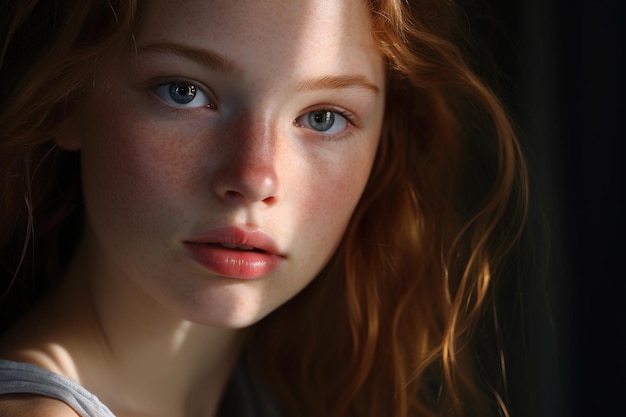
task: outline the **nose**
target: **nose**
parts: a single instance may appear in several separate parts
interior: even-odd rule
[[[226,129],[222,138],[223,142],[221,149],[222,155],[215,156],[219,162],[212,179],[212,190],[218,198],[230,204],[238,204],[249,205],[260,202],[266,205],[273,205],[278,201],[280,186],[277,170],[278,144],[277,129],[268,122],[258,121],[247,122],[239,120],[232,128]]]

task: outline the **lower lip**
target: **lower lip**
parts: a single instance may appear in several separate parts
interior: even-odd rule
[[[233,278],[244,279],[253,279],[260,278],[269,274],[278,269],[284,260],[282,256],[261,252],[239,250],[226,248],[218,245],[186,242],[185,246],[192,258],[197,262],[209,270],[217,274]]]

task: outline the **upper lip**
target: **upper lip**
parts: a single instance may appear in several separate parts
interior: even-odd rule
[[[245,246],[254,248],[268,253],[273,255],[284,256],[280,251],[277,244],[273,238],[259,228],[247,228],[235,226],[226,226],[212,229],[185,240],[186,243],[207,244],[225,244]]]

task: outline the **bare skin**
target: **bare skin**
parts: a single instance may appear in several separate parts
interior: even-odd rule
[[[338,245],[368,179],[377,150],[384,109],[384,66],[371,37],[368,12],[360,1],[280,0],[260,4],[255,0],[239,2],[153,0],[136,37],[137,51],[118,62],[102,63],[94,77],[95,87],[66,124],[66,131],[56,139],[61,148],[81,151],[87,215],[85,232],[60,288],[6,334],[0,344],[0,358],[35,364],[77,382],[99,397],[118,417],[215,417],[221,396],[246,337],[246,330],[307,286],[329,260]],[[281,263],[260,273],[251,261],[241,276],[208,270],[190,255],[185,242],[202,231],[226,225],[265,232],[274,242]],[[35,414],[56,417],[76,416],[72,410],[55,400],[7,396],[0,398],[0,413],[16,416]],[[198,54],[180,53],[181,46],[211,50],[208,59],[189,58]],[[199,91],[188,104],[178,104],[180,91],[190,92],[190,84]],[[309,115],[316,112],[335,120],[321,129]],[[213,53],[227,58],[229,65],[216,65]]]

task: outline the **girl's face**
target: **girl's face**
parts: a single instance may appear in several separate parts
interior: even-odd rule
[[[210,325],[240,328],[255,322],[302,290],[322,269],[336,249],[368,179],[378,145],[384,106],[384,65],[371,37],[370,16],[361,0],[330,1],[324,0],[223,1],[219,0],[151,0],[135,38],[137,48],[118,58],[100,64],[89,92],[68,123],[66,133],[57,139],[61,147],[81,150],[86,207],[88,218],[82,249],[91,265],[89,272],[100,288],[142,296],[182,318]]]

